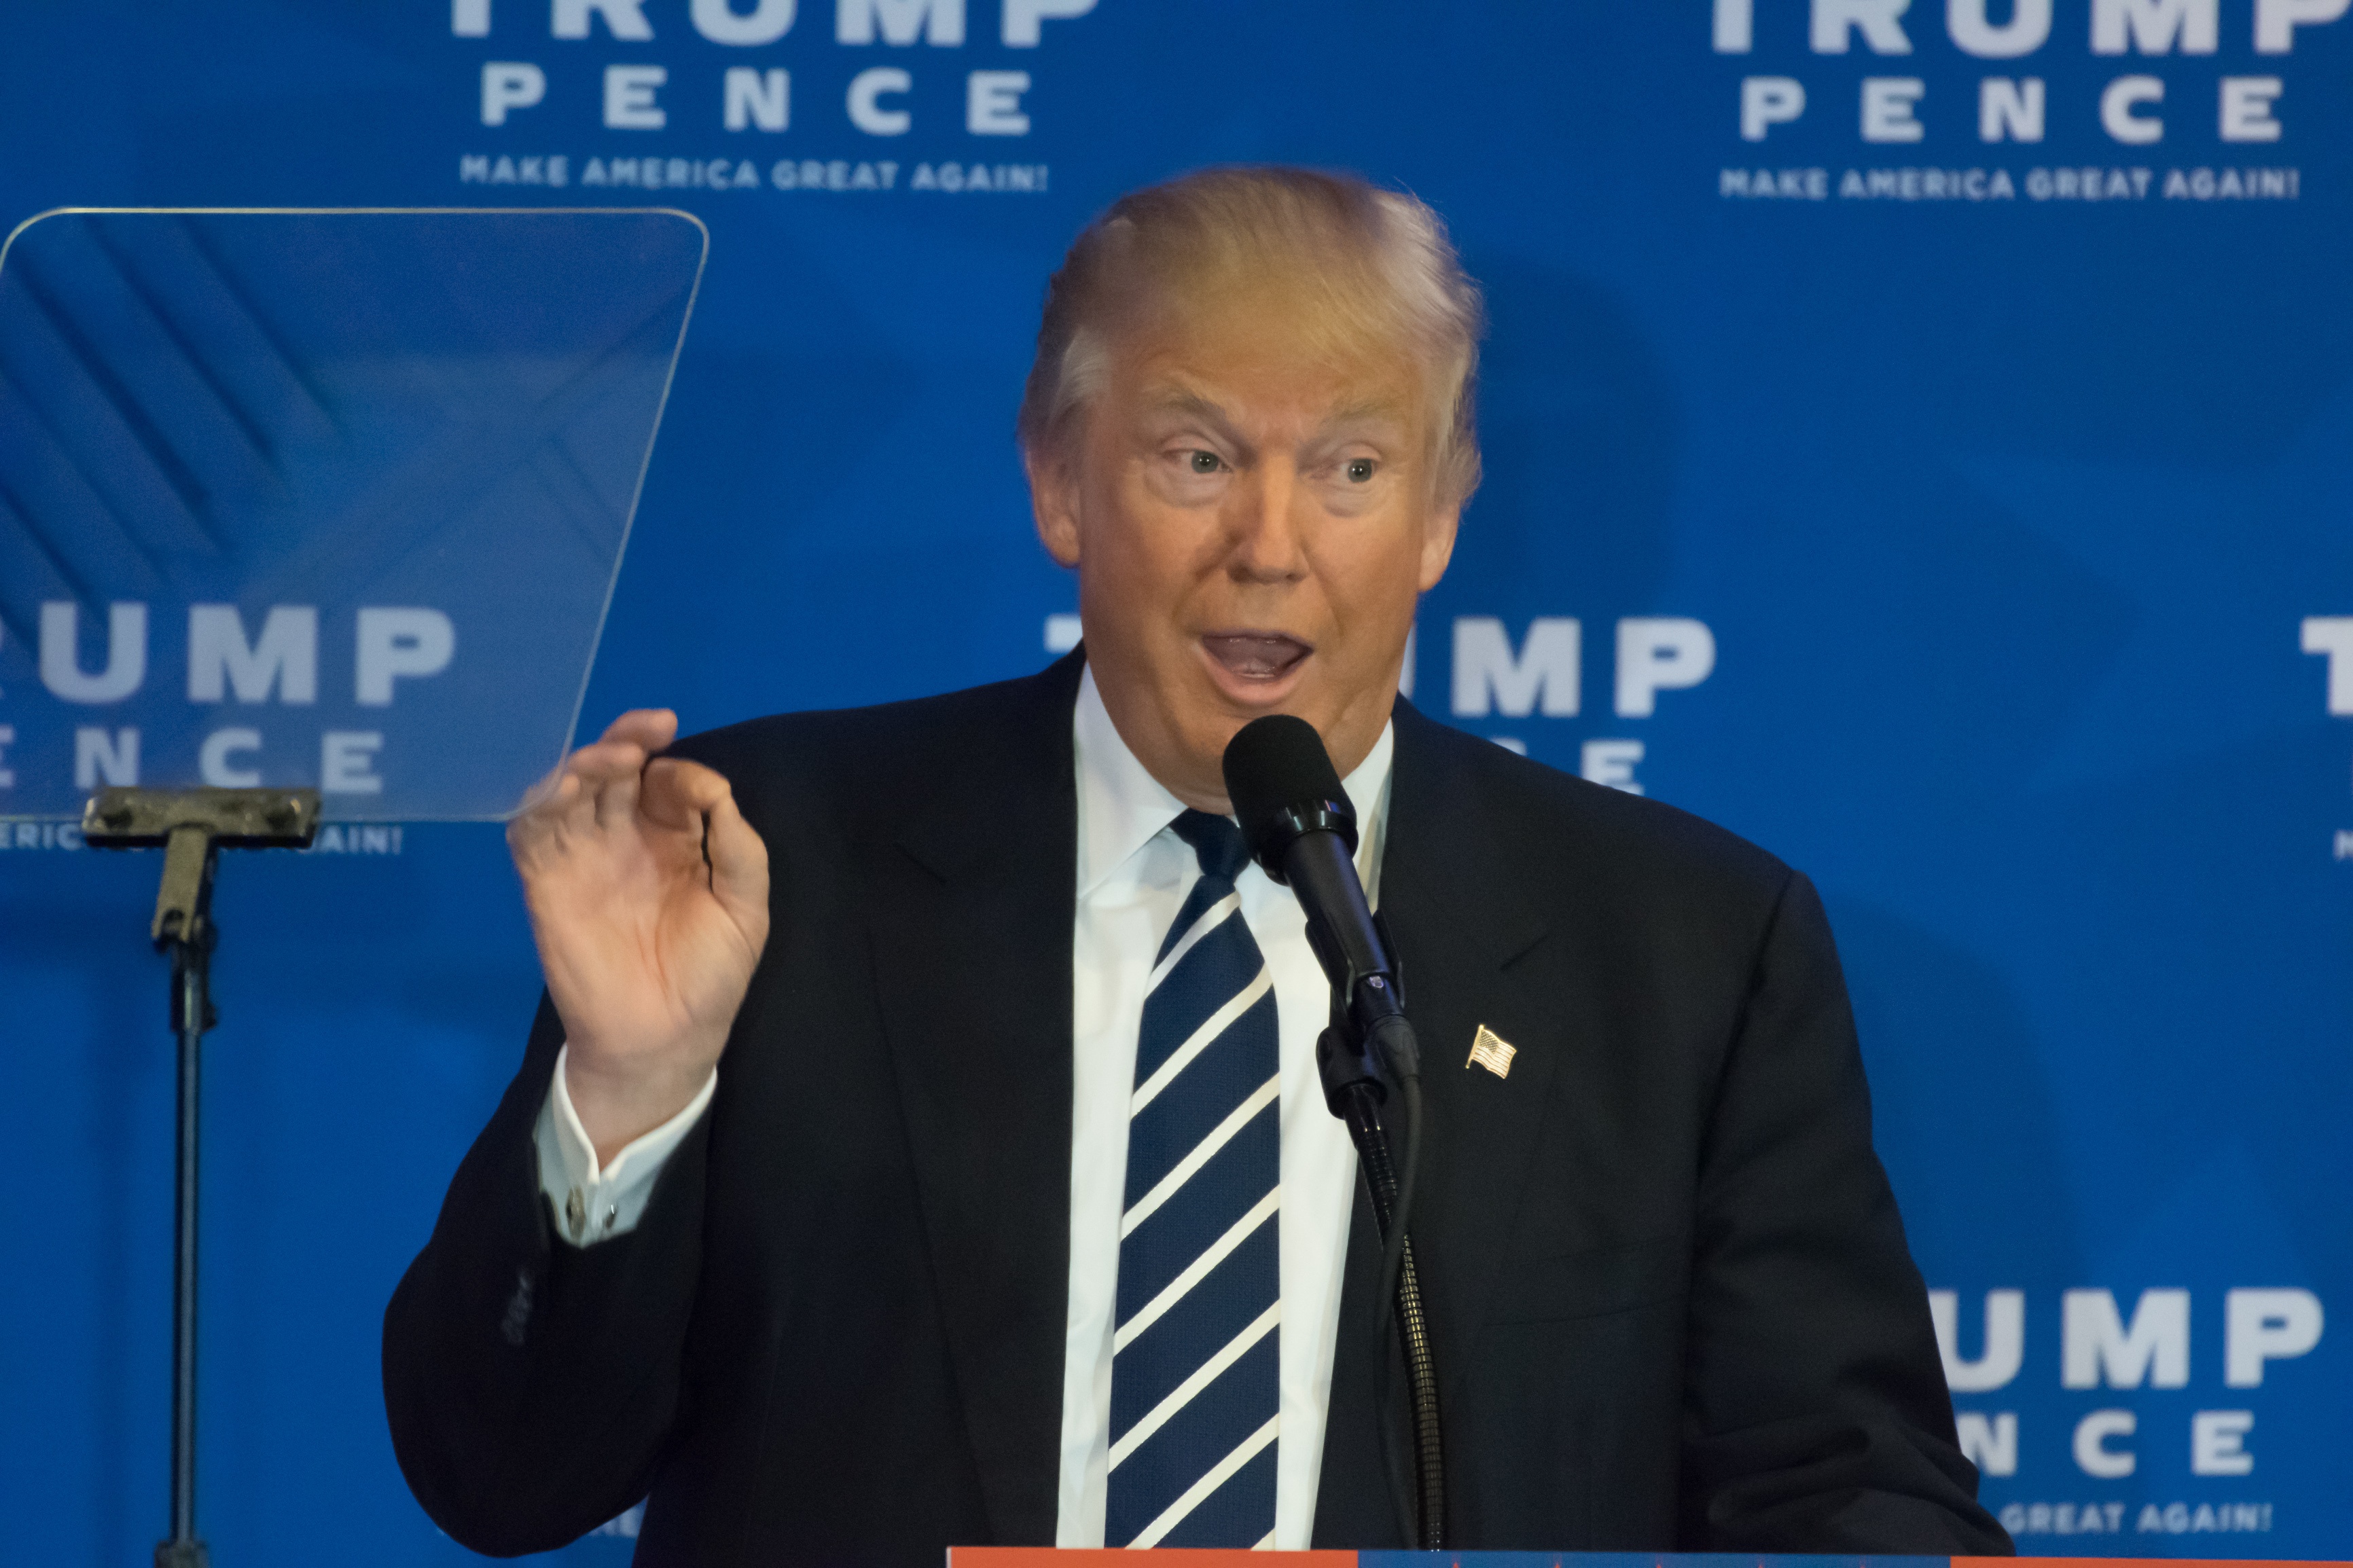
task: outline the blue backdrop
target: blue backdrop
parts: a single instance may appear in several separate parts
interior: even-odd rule
[[[0,221],[61,205],[679,205],[709,225],[711,255],[582,718],[667,703],[699,728],[775,709],[887,700],[1035,668],[1075,597],[1031,538],[1010,427],[1043,281],[1078,226],[1120,190],[1206,162],[1271,158],[1349,167],[1419,191],[1445,215],[1493,307],[1482,395],[1489,480],[1419,625],[1416,701],[1560,767],[1643,789],[1760,840],[1820,880],[1846,952],[1879,1109],[1879,1142],[1948,1326],[1948,1371],[1988,1496],[2029,1550],[2072,1554],[2343,1556],[2353,1537],[2353,1379],[2333,1310],[2353,1291],[2353,22],[2341,0],[1778,0],[1504,6],[1343,0],[494,0],[343,4],[16,5],[0,21]],[[537,987],[528,935],[495,826],[406,825],[227,865],[208,1116],[202,1526],[224,1563],[456,1562],[393,1467],[375,1377],[379,1310],[514,1061]],[[0,1226],[0,1558],[45,1563],[139,1560],[164,1524],[172,1081],[161,963],[142,948],[158,865],[20,823],[0,854],[0,1139],[14,1178]],[[619,1561],[626,1521],[563,1559]]]

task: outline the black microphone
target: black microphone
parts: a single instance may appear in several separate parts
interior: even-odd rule
[[[1237,732],[1224,752],[1223,768],[1229,796],[1252,856],[1273,881],[1292,889],[1307,917],[1309,942],[1334,987],[1335,1025],[1345,1022],[1353,1039],[1355,1061],[1325,1059],[1334,1053],[1319,1046],[1324,1089],[1333,1113],[1345,1119],[1346,1092],[1356,1083],[1369,1083],[1379,1098],[1419,1074],[1418,1048],[1405,1017],[1398,969],[1385,934],[1369,909],[1354,861],[1358,836],[1354,811],[1317,731],[1303,719],[1277,713],[1254,721]]]

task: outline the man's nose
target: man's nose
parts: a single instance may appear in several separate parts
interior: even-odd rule
[[[1298,580],[1307,573],[1298,510],[1306,499],[1294,467],[1287,459],[1274,458],[1258,464],[1250,483],[1240,488],[1229,526],[1232,543],[1227,565],[1233,575],[1243,581],[1274,583]]]

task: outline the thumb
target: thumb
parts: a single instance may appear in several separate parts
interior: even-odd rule
[[[768,918],[769,867],[765,842],[744,819],[729,791],[708,805],[704,848],[712,871],[711,886],[714,896],[746,931],[756,947],[764,943]]]

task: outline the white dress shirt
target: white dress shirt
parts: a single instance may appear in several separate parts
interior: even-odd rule
[[[1186,806],[1148,773],[1118,735],[1089,670],[1083,674],[1073,719],[1078,790],[1077,897],[1073,947],[1073,1110],[1069,1272],[1057,1546],[1103,1546],[1116,1280],[1130,1102],[1142,1010],[1155,955],[1199,870],[1193,849],[1167,828]],[[1313,1531],[1356,1161],[1344,1125],[1327,1111],[1313,1056],[1329,1013],[1329,985],[1306,941],[1304,918],[1293,896],[1252,864],[1236,879],[1242,914],[1270,969],[1278,1006],[1280,1066],[1280,1394],[1274,1549],[1305,1549]],[[628,1231],[638,1221],[660,1167],[708,1106],[717,1074],[684,1110],[600,1166],[568,1100],[561,1056],[535,1131],[542,1183],[566,1237],[582,1246]],[[1343,782],[1361,824],[1357,871],[1376,901],[1394,734],[1386,727],[1368,757]]]

